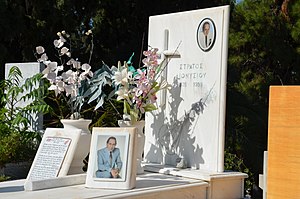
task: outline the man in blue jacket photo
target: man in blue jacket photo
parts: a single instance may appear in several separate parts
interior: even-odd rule
[[[120,152],[119,148],[116,148],[117,142],[116,138],[114,137],[109,137],[106,142],[106,147],[101,149],[97,151],[98,163],[98,169],[96,172],[96,177],[101,178],[120,178],[119,174],[121,170],[122,166],[122,160],[121,162]]]

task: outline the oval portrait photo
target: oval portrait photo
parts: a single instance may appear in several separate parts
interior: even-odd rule
[[[211,50],[215,42],[216,34],[216,30],[214,22],[209,18],[204,18],[200,23],[197,30],[197,41],[199,48],[205,52],[207,52]]]

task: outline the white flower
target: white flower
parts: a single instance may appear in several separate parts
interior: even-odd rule
[[[52,72],[56,71],[57,67],[57,62],[51,62],[46,66],[49,67],[50,71]]]
[[[47,67],[42,71],[42,74],[44,74],[44,78],[45,76],[46,78],[49,73],[53,73],[53,71],[56,75],[58,72],[58,71],[62,71],[63,69],[63,65],[59,66],[57,66],[57,62],[44,62],[44,65],[45,63]]]
[[[51,62],[45,52],[45,49],[41,46],[36,46],[36,53],[38,61],[45,64],[46,68],[42,71],[43,77],[48,79],[51,85],[48,89],[55,91],[56,97],[58,94],[62,94],[66,96],[67,102],[70,106],[76,109],[70,111],[80,112],[81,106],[84,102],[81,97],[79,98],[79,89],[81,86],[81,81],[93,76],[93,72],[91,70],[92,67],[88,64],[83,64],[81,67],[81,62],[71,57],[71,53],[66,38],[68,39],[70,36],[65,31],[57,32],[59,38],[53,41],[54,46],[58,52],[60,62],[60,66],[55,62]],[[87,33],[92,34],[91,30]],[[80,104],[78,107],[78,102]]]
[[[81,67],[82,71],[83,70],[85,71],[81,73],[79,77],[80,81],[86,79],[87,75],[88,76],[92,77],[93,76],[93,72],[91,70],[90,72],[91,66],[88,64],[83,64]]]
[[[63,71],[64,67],[63,65],[60,65],[59,67],[58,65],[55,71],[57,75],[58,71]]]
[[[114,76],[113,78],[116,85],[122,84],[120,85],[125,85],[128,81],[127,76],[128,78],[127,68],[125,68],[120,71],[115,72]]]
[[[66,55],[69,57],[71,57],[71,52],[67,52]]]
[[[71,70],[67,70],[69,71],[63,73],[62,75],[63,81],[68,83],[69,84],[73,84],[77,81],[76,80],[77,73]]]
[[[79,61],[75,61],[75,59],[72,64],[73,64],[73,68],[78,69],[82,68],[81,67],[81,63]]]
[[[72,95],[70,96],[73,97],[77,96],[77,92],[76,85],[74,84],[68,84],[70,85],[65,85],[64,87],[66,92],[66,96]]]
[[[72,58],[65,64],[70,65],[72,65],[75,60]]]
[[[40,46],[37,46],[36,48],[36,52],[39,54],[41,54],[45,52],[45,51],[44,47]]]
[[[61,81],[59,82],[58,83],[54,85],[54,84],[49,87],[48,90],[54,90],[55,92],[56,97],[59,93],[60,93],[64,91],[64,82]]]
[[[91,67],[90,65],[85,63],[86,64],[83,64],[81,68],[83,69],[81,70],[84,70],[86,72],[90,71]]]
[[[92,34],[92,30],[89,30],[84,34],[88,35]]]
[[[162,77],[160,84],[159,83],[159,88],[162,89],[167,89],[171,87],[170,83],[169,85],[165,78]]]
[[[57,77],[56,73],[52,72],[49,73],[44,76],[51,82],[49,83],[55,83],[57,79]]]
[[[77,61],[72,58],[65,64],[69,65],[73,65],[73,68],[77,69],[81,69],[81,65],[79,61]]]
[[[65,47],[63,47],[62,49],[61,47],[60,54],[61,56],[69,52],[69,49]]]
[[[57,48],[61,48],[64,44],[64,42],[60,39],[56,40],[54,40],[54,46]]]
[[[117,91],[116,92],[117,96],[118,94],[117,100],[128,99],[128,88],[124,87],[122,87]]]
[[[44,54],[42,54],[40,58],[39,57],[38,62],[43,62],[48,60],[48,58],[45,52]]]

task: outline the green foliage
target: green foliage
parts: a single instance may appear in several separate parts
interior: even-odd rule
[[[249,178],[245,179],[245,191],[248,195],[252,189],[252,187],[254,183],[254,179],[253,175],[254,175],[251,171],[245,164],[242,158],[237,156],[236,154],[233,154],[229,152],[225,151],[224,164],[224,165],[225,170],[237,171],[245,173],[249,176],[247,177]]]
[[[106,95],[104,90],[105,86],[111,84],[110,80],[111,82],[112,73],[108,66],[104,63],[103,63],[101,68],[96,71],[95,71],[93,76],[90,80],[85,82],[81,87],[79,92],[83,92],[84,90],[83,98],[87,97],[89,99],[88,102],[89,104],[96,100],[98,102],[97,103],[94,109],[96,110],[102,106],[104,102],[104,98]]]
[[[290,1],[288,8],[289,10],[290,24],[288,24],[289,26],[290,32],[291,30],[291,35],[292,39],[297,43],[294,45],[298,54],[300,54],[300,11],[299,13],[300,7],[300,2],[298,1]]]
[[[22,78],[22,74],[20,70],[17,66],[13,66],[10,70],[7,79],[1,81],[0,86],[1,91],[3,92],[1,96],[1,103],[3,106],[1,109],[1,113],[5,115],[1,116],[11,125],[19,131],[27,130],[30,123],[30,115],[34,113],[36,114],[41,113],[46,113],[50,111],[50,107],[44,102],[46,88],[41,84],[37,86],[40,81],[42,77],[40,73],[30,78],[26,79],[24,84],[20,85],[20,79]],[[18,104],[27,101],[33,101],[24,107],[19,107]],[[24,92],[27,92],[27,94],[23,95]]]
[[[9,162],[19,162],[27,160],[31,160],[34,156],[41,138],[38,132],[36,132],[29,130],[30,120],[31,114],[46,113],[50,111],[50,107],[43,101],[47,89],[44,87],[41,81],[42,76],[39,74],[27,79],[23,85],[19,84],[23,74],[17,66],[13,66],[10,70],[7,79],[1,81],[0,86],[1,98],[0,117],[1,121],[0,128],[0,168]],[[24,107],[17,106],[19,103],[25,101],[32,101]],[[27,92],[28,94],[22,95],[23,92]]]
[[[10,179],[10,177],[9,176],[1,175],[0,176],[0,182],[6,181]]]
[[[288,18],[281,9],[280,1],[275,2],[271,0],[261,1],[256,1],[244,0],[232,9],[229,38],[228,81],[227,86],[228,90],[227,94],[226,141],[225,145],[227,153],[234,154],[239,158],[243,160],[243,165],[251,171],[255,185],[258,184],[258,175],[263,172],[263,151],[267,150],[268,114],[269,85],[284,85],[299,84],[300,67],[299,34],[299,26],[297,25],[300,21],[299,9],[300,5],[298,1],[290,1],[289,6],[289,14]]]
[[[109,101],[105,101],[103,107],[95,113],[95,116],[92,125],[90,126],[91,128],[94,127],[118,127],[118,120],[123,118],[122,117],[123,102],[122,102],[115,100],[107,100]]]

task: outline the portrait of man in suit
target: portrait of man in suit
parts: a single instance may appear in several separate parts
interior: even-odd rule
[[[107,139],[106,143],[106,147],[103,148],[97,151],[97,161],[98,169],[96,172],[96,177],[99,178],[120,178],[120,172],[122,168],[122,162],[120,153],[120,149],[116,147],[117,143],[117,138],[112,136]]]
[[[199,46],[202,50],[206,52],[210,50],[213,46],[215,39],[215,30],[214,23],[209,19],[204,19],[200,24],[198,28],[197,35],[197,41]]]

